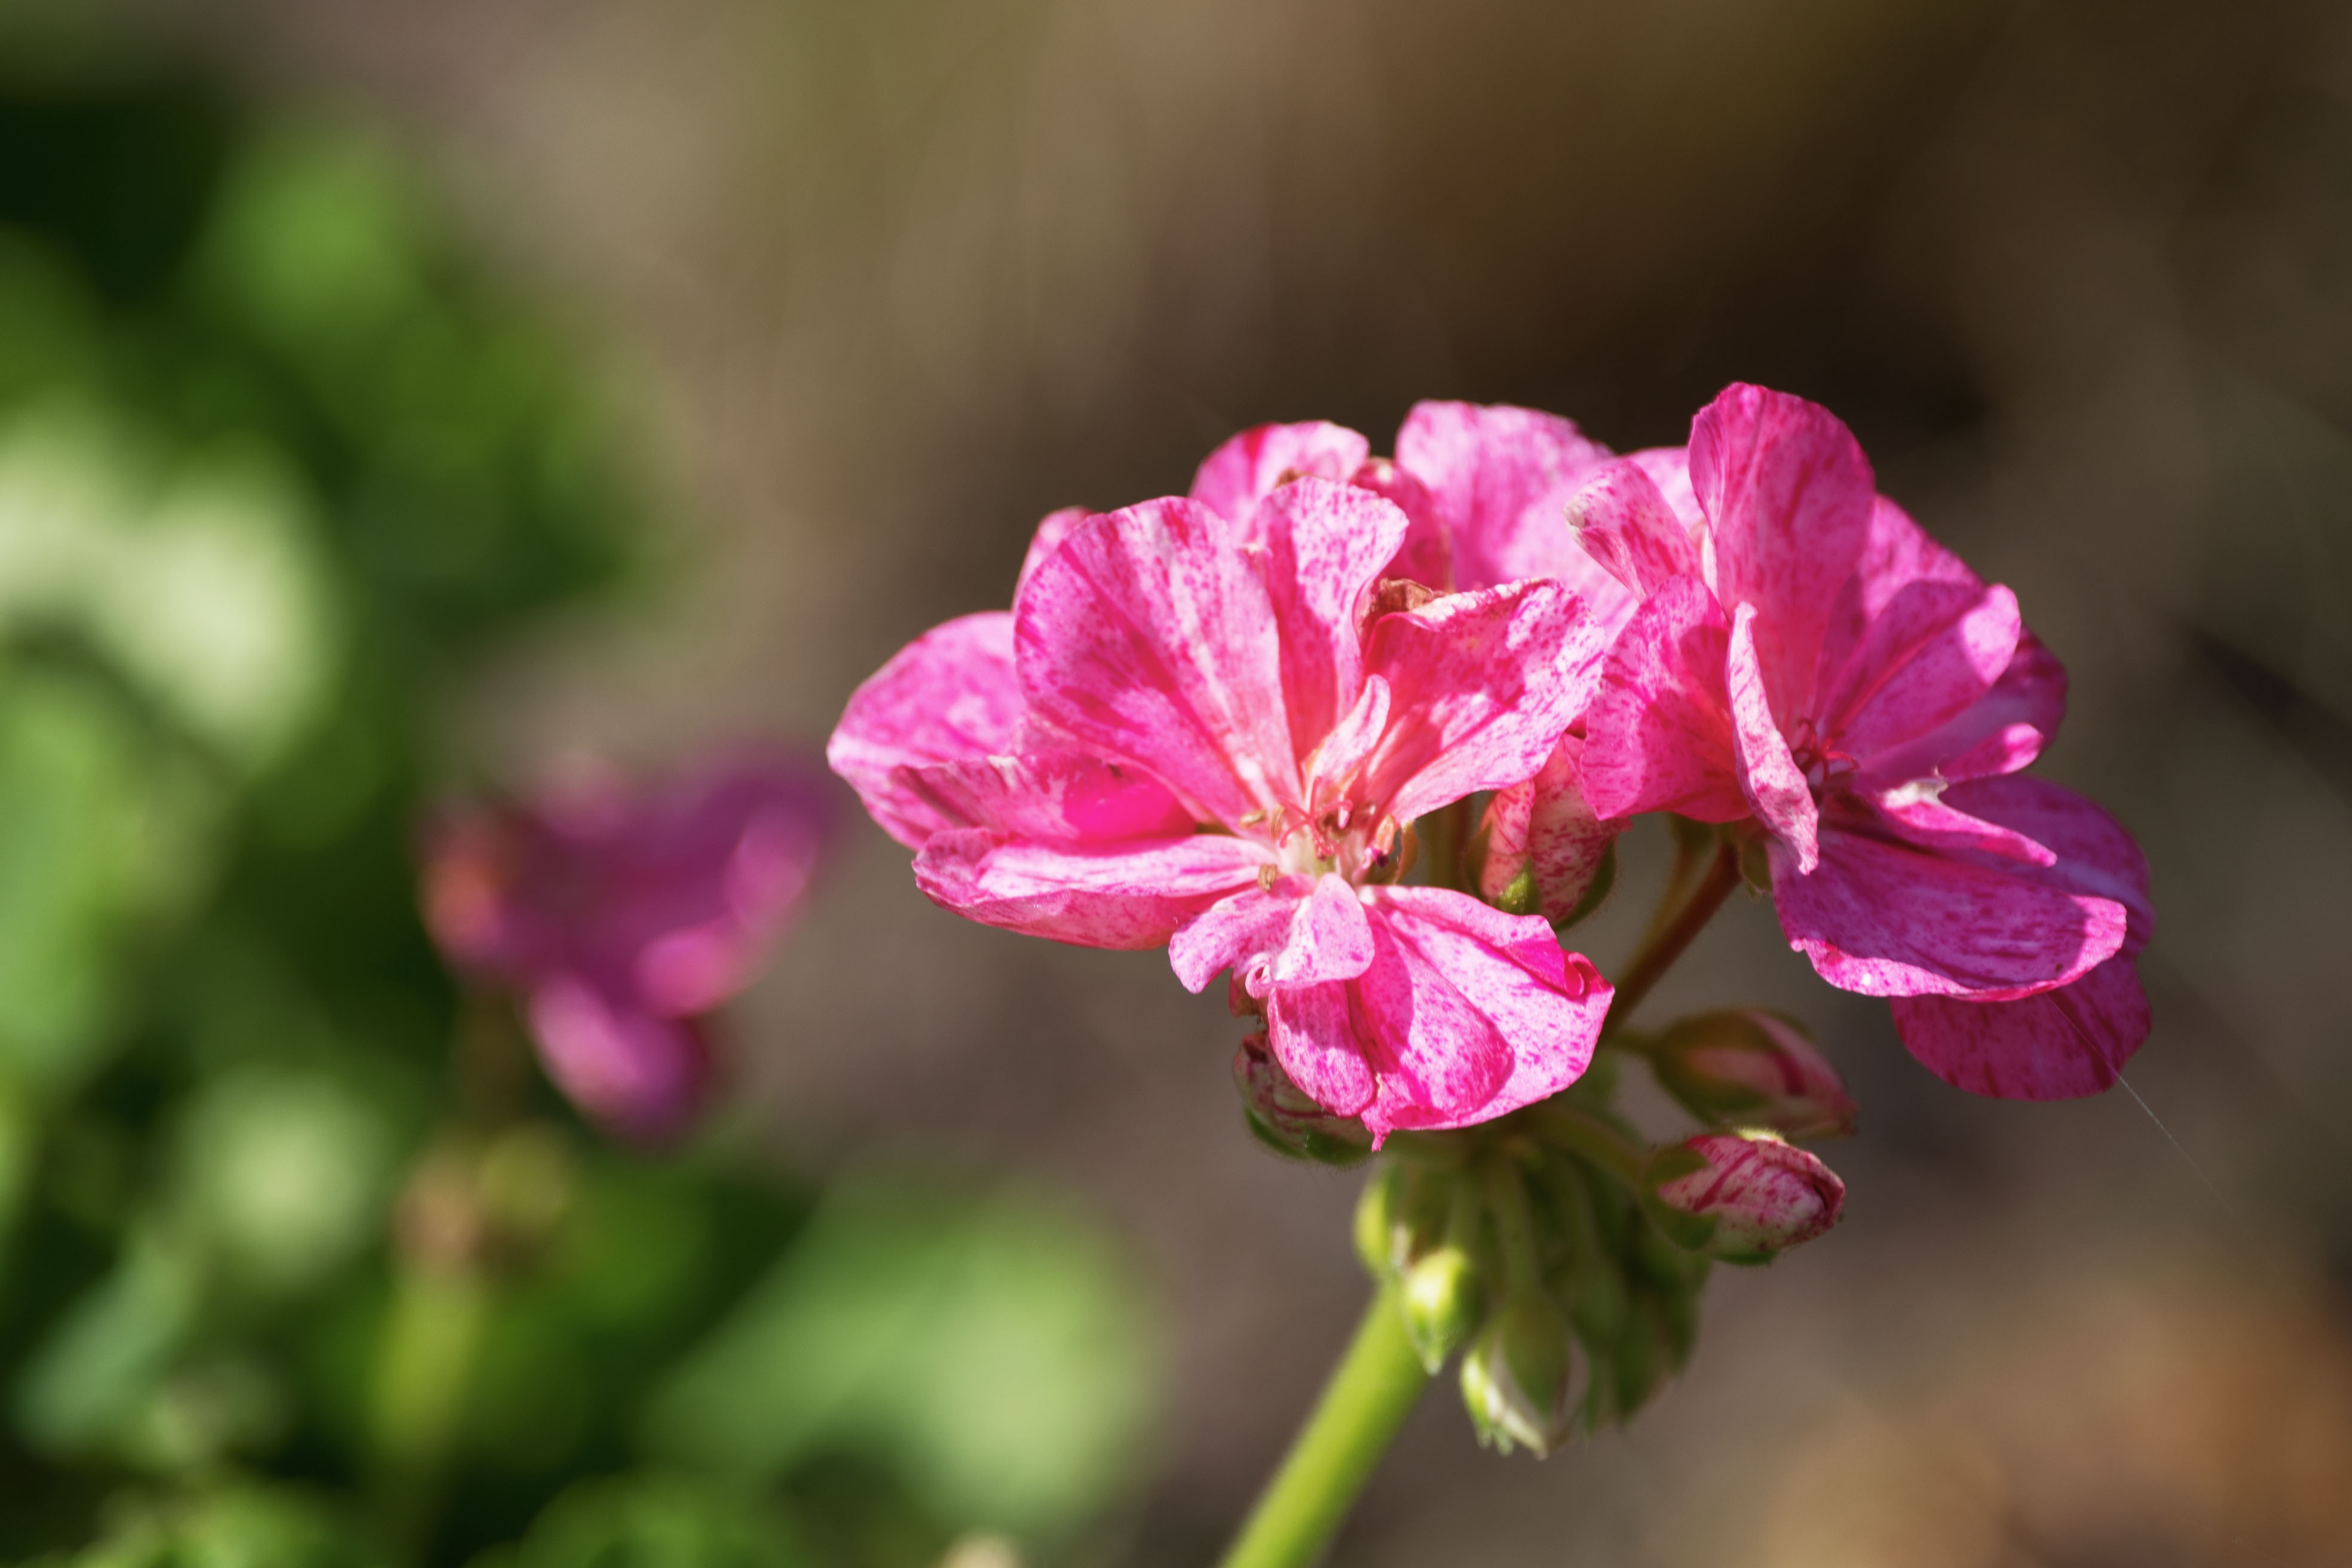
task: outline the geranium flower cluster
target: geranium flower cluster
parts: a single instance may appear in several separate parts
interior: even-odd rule
[[[1691,1352],[1699,1292],[1713,1262],[1760,1263],[1835,1225],[1844,1184],[1796,1142],[1850,1132],[1856,1110],[1833,1071],[1791,1019],[1728,1008],[1640,1033],[1622,1019],[1738,885],[1772,895],[1787,938],[1833,986],[1887,998],[1910,1052],[1948,1082],[1990,1096],[2047,1100],[2105,1088],[2149,1027],[2133,963],[2153,919],[2137,847],[2098,807],[2025,775],[2061,718],[2064,675],[2002,587],[1986,585],[1883,496],[1851,432],[1814,404],[1736,385],[1696,416],[1687,446],[1614,457],[1561,418],[1520,408],[1420,404],[1381,459],[1360,435],[1325,423],[1258,427],[1212,453],[1186,497],[1044,520],[1010,610],[956,619],[913,642],[854,694],[828,752],[937,903],[981,922],[1089,946],[1167,949],[1179,979],[1196,993],[1225,971],[1234,1010],[1258,1021],[1234,1064],[1252,1130],[1285,1152],[1343,1163],[1388,1145],[1358,1217],[1359,1249],[1427,1372],[1460,1352],[1462,1394],[1483,1438],[1537,1450],[1629,1417]],[[1613,984],[1558,938],[1608,891],[1618,836],[1645,813],[1665,816],[1680,853],[1649,935]],[[1650,1148],[1611,1104],[1619,1063],[1634,1058],[1703,1126],[1682,1141]]]
[[[1229,968],[1237,1006],[1265,1020],[1244,1087],[1269,1054],[1297,1095],[1370,1134],[1473,1126],[1550,1099],[1585,1072],[1606,1021],[1612,984],[1559,941],[1633,816],[1661,812],[1707,826],[1773,898],[1787,938],[1833,986],[1887,998],[1910,1052],[1946,1080],[1985,1095],[2046,1100],[2105,1089],[2149,1027],[2133,962],[2151,926],[2145,866],[2129,837],[2093,804],[2025,775],[2063,712],[2064,673],[2002,587],[1987,585],[1882,495],[1854,437],[1828,411],[1796,397],[1738,384],[1699,412],[1686,447],[1613,457],[1566,420],[1520,408],[1420,404],[1381,459],[1360,435],[1326,423],[1265,426],[1234,437],[1203,462],[1188,497],[1047,517],[1024,563],[1012,609],[953,620],[912,643],[853,696],[828,753],[881,826],[916,852],[916,880],[937,903],[981,922],[1089,946],[1168,949],[1178,977],[1195,992]]]

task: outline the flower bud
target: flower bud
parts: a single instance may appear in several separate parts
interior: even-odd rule
[[[1695,1114],[1716,1124],[1768,1129],[1791,1140],[1843,1136],[1853,1133],[1858,1110],[1833,1068],[1792,1021],[1759,1010],[1726,1009],[1677,1020],[1650,1047],[1649,1058],[1661,1086]]]
[[[1377,1279],[1401,1279],[1411,1265],[1440,1244],[1454,1204],[1458,1179],[1455,1173],[1393,1159],[1382,1163],[1368,1184],[1356,1211],[1354,1237],[1359,1255],[1368,1271]]]
[[[1289,1156],[1339,1166],[1362,1161],[1370,1152],[1370,1134],[1360,1120],[1330,1114],[1294,1084],[1270,1052],[1266,1036],[1261,1033],[1244,1039],[1234,1058],[1233,1068],[1251,1131],[1272,1149]]]
[[[1572,1367],[1569,1326],[1555,1305],[1539,1292],[1523,1291],[1513,1295],[1491,1318],[1464,1357],[1459,1381],[1465,1404],[1481,1439],[1507,1452],[1517,1444],[1543,1457],[1566,1440],[1574,1426],[1570,1395]]]
[[[1410,1337],[1425,1370],[1433,1375],[1477,1326],[1483,1294],[1475,1262],[1463,1247],[1449,1242],[1422,1256],[1403,1270],[1399,1301]]]
[[[1666,1214],[1715,1222],[1697,1244],[1707,1255],[1732,1263],[1759,1263],[1825,1232],[1838,1220],[1845,1186],[1818,1158],[1768,1131],[1704,1134],[1661,1152],[1652,1165],[1654,1197]]]

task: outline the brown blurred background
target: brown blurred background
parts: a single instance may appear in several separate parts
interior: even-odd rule
[[[1385,440],[1415,397],[1524,402],[1569,414],[1619,447],[1672,442],[1726,380],[1756,379],[1828,402],[1861,433],[1886,489],[2022,603],[2074,674],[2073,717],[2042,769],[2109,804],[2150,850],[2162,924],[2144,964],[2158,1022],[2124,1090],[2067,1106],[1994,1106],[1945,1089],[1904,1058],[1882,1008],[1820,986],[1759,906],[1733,910],[1656,1004],[1769,999],[1815,1022],[1865,1107],[1864,1135],[1829,1153],[1853,1190],[1842,1229],[1770,1271],[1720,1278],[1694,1367],[1633,1432],[1540,1463],[1480,1454],[1446,1386],[1431,1394],[1338,1552],[1339,1562],[2090,1568],[2352,1562],[2352,12],[2321,4],[1937,4],[1318,0],[177,0],[157,20],[265,90],[375,119],[425,153],[474,225],[601,339],[680,500],[675,567],[628,612],[567,627],[479,696],[459,736],[515,777],[581,749],[651,761],[741,731],[821,741],[855,682],[931,622],[1005,602],[1029,526],[1048,508],[1176,492],[1213,443],[1255,421],[1329,416]],[[1045,1174],[1082,1189],[1126,1234],[1171,1329],[1168,1436],[1114,1552],[1149,1565],[1206,1561],[1288,1436],[1361,1299],[1344,1230],[1354,1182],[1262,1156],[1243,1136],[1225,1068],[1236,1030],[1215,1000],[1186,998],[1159,957],[1070,952],[960,923],[918,896],[898,847],[866,829],[825,902],[739,1018],[751,1127],[802,1162],[894,1146]],[[1639,879],[1581,942],[1608,968],[1642,910]]]

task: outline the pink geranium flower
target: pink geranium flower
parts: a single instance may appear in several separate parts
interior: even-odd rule
[[[1612,464],[1590,479],[1570,507],[1585,544],[1643,603],[1615,644],[1586,726],[1581,787],[1600,817],[1669,809],[1708,823],[1752,820],[1768,838],[1773,897],[1787,935],[1832,985],[1889,998],[1910,1051],[1948,1082],[2002,1098],[2053,1099],[2103,1089],[2147,1031],[2147,1006],[2131,963],[2151,924],[2145,866],[2129,837],[2092,804],[2046,781],[2011,776],[2034,760],[2063,713],[2064,671],[2022,626],[2009,590],[1986,584],[1875,490],[1871,468],[1850,431],[1818,405],[1752,386],[1732,386],[1696,418],[1685,471],[1668,457]]]
[[[748,985],[767,949],[803,901],[831,826],[830,787],[802,764],[748,759],[705,765],[633,794],[609,776],[572,781],[525,805],[499,803],[449,810],[427,826],[423,881],[426,925],[447,961],[470,978],[515,992],[548,1075],[584,1111],[612,1131],[635,1139],[667,1139],[689,1126],[706,1096],[711,1060],[699,1017]]]
[[[1570,592],[1550,581],[1522,581],[1451,595],[1375,585],[1414,535],[1412,516],[1370,487],[1335,482],[1362,470],[1361,440],[1322,426],[1244,436],[1203,466],[1200,500],[1161,500],[1106,515],[1058,512],[1042,525],[1009,615],[968,616],[918,638],[854,695],[828,752],[884,827],[916,850],[918,884],[940,905],[985,923],[1088,946],[1170,949],[1179,978],[1196,992],[1230,965],[1241,993],[1265,1015],[1272,1051],[1299,1087],[1337,1115],[1359,1117],[1372,1132],[1475,1123],[1556,1092],[1587,1066],[1611,990],[1582,957],[1564,954],[1543,921],[1509,916],[1452,889],[1399,884],[1410,824],[1428,811],[1531,776],[1591,693],[1603,642]]]
[[[1373,489],[1398,504],[1412,521],[1404,542],[1383,574],[1435,586],[1473,590],[1539,576],[1561,583],[1578,595],[1594,624],[1612,636],[1630,618],[1640,601],[1579,544],[1562,518],[1564,501],[1612,454],[1561,416],[1517,406],[1425,401],[1412,407],[1397,433],[1394,459],[1373,458],[1362,435],[1330,424],[1266,425],[1232,438],[1200,468],[1191,496],[1229,517],[1244,516],[1283,477],[1306,472]],[[1579,904],[1623,820],[1602,820],[1589,809],[1580,786],[1582,731],[1573,725],[1538,775],[1498,793],[1484,819],[1480,889],[1491,900],[1503,901],[1524,878],[1531,907],[1554,921],[1565,920]],[[1679,455],[1639,453],[1632,460],[1658,466],[1664,475]]]

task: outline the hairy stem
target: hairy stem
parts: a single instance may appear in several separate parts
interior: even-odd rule
[[[1613,1033],[1633,1013],[1740,882],[1739,847],[1727,839],[1720,844],[1714,859],[1694,891],[1672,919],[1647,939],[1617,984],[1603,1033]]]
[[[1220,1568],[1304,1568],[1318,1560],[1430,1378],[1410,1342],[1392,1288],[1384,1287],[1374,1295],[1349,1346],[1310,1415],[1224,1558]]]

